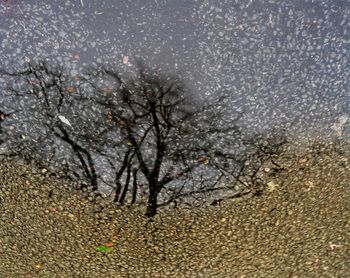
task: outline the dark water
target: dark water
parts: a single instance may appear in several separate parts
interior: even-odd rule
[[[82,0],[60,1],[9,0],[0,2],[0,67],[7,70],[20,69],[24,63],[34,60],[46,60],[53,64],[62,65],[73,74],[79,73],[84,67],[107,63],[117,65],[122,72],[133,72],[137,58],[166,72],[180,74],[193,94],[202,99],[209,99],[224,93],[229,94],[232,110],[245,111],[241,123],[247,127],[247,131],[255,132],[278,126],[284,126],[296,136],[314,138],[349,137],[350,87],[350,2],[337,0],[329,1],[313,1],[309,0],[291,1],[258,0],[240,1],[225,0],[187,1],[183,0],[123,1],[94,1]],[[0,109],[9,112],[17,109],[1,89],[0,94]],[[5,87],[6,79],[0,78],[0,87]]]
[[[23,1],[9,0],[0,3],[1,66],[7,69],[18,66],[31,59],[46,59],[79,71],[82,66],[97,63],[115,63],[123,71],[134,70],[135,58],[142,58],[146,63],[154,65],[164,70],[181,74],[193,92],[205,98],[228,91],[232,94],[232,105],[246,109],[244,120],[251,128],[260,129],[283,122],[293,122],[305,132],[313,130],[327,130],[326,134],[332,132],[332,125],[349,117],[349,50],[350,34],[349,27],[350,3],[346,1],[230,1],[86,1]],[[128,56],[128,64],[123,64],[124,56]]]

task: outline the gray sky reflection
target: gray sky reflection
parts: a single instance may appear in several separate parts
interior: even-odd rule
[[[45,59],[79,72],[85,66],[104,63],[117,64],[123,72],[134,69],[136,59],[141,58],[147,63],[169,72],[180,74],[194,94],[204,99],[213,97],[225,91],[232,95],[231,107],[247,111],[242,121],[253,132],[273,127],[281,123],[293,123],[296,132],[313,136],[349,136],[350,90],[349,86],[350,74],[349,60],[350,46],[350,2],[337,0],[324,1],[302,0],[289,1],[237,0],[193,0],[111,1],[72,0],[68,1],[0,0],[0,66],[5,69],[18,68],[24,63],[33,59]],[[0,109],[11,107],[0,90]],[[0,79],[0,86],[4,86],[5,80]]]

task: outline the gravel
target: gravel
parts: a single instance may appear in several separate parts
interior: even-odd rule
[[[48,177],[43,181],[27,167],[3,163],[0,168],[0,277],[196,277],[350,277],[350,202],[349,157],[336,151],[331,151],[318,154],[308,153],[291,157],[280,157],[275,160],[286,169],[273,177],[270,171],[261,173],[266,181],[275,185],[258,197],[247,197],[220,202],[218,205],[192,209],[164,209],[151,221],[143,216],[144,207],[138,206],[132,208],[93,204],[87,200],[82,193],[65,187],[66,181]],[[96,246],[110,246],[111,252],[97,251]]]

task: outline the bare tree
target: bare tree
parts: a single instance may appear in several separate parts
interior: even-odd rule
[[[162,201],[163,205],[193,196],[193,198],[205,194],[216,194],[221,191],[236,189],[237,182],[246,189],[228,197],[233,197],[253,190],[254,178],[261,164],[252,167],[247,161],[260,161],[269,157],[272,151],[258,144],[253,140],[243,140],[241,130],[237,122],[243,112],[228,116],[225,112],[226,97],[221,96],[207,103],[200,103],[193,97],[180,80],[172,76],[165,76],[139,63],[137,75],[133,77],[124,77],[114,67],[98,67],[83,75],[70,76],[61,69],[54,69],[42,62],[35,64],[30,64],[22,71],[2,73],[13,78],[14,83],[6,89],[18,98],[20,105],[31,107],[34,112],[32,116],[41,127],[40,136],[33,144],[24,146],[39,153],[44,141],[56,146],[54,156],[66,145],[75,158],[65,165],[80,178],[73,164],[79,167],[83,176],[92,187],[93,191],[97,192],[99,183],[103,182],[114,189],[114,201],[124,205],[127,197],[131,195],[131,205],[146,194],[147,202],[146,216],[152,217],[157,213],[160,193],[167,194],[167,199]],[[114,173],[114,182],[106,181],[97,165],[96,159],[106,161]],[[245,152],[241,153],[236,151],[241,145],[245,145]]]
[[[116,198],[120,192],[120,178],[126,170],[126,182],[128,186],[131,175],[131,168],[134,167],[133,174],[134,182],[140,172],[147,183],[148,195],[147,216],[154,216],[156,212],[158,195],[166,185],[182,178],[190,179],[194,169],[204,165],[209,166],[209,157],[204,157],[211,146],[208,136],[215,132],[224,134],[237,127],[219,129],[212,127],[208,130],[208,125],[215,120],[220,121],[218,114],[214,111],[221,99],[201,107],[196,106],[180,81],[174,78],[166,77],[150,72],[140,63],[137,78],[124,80],[118,72],[112,69],[102,68],[92,74],[87,78],[96,93],[93,100],[106,110],[106,117],[113,128],[118,129],[122,144],[118,146],[117,153],[121,151],[125,154],[122,165],[117,173],[117,190]],[[108,81],[110,86],[101,88],[101,80]],[[136,187],[134,183],[134,201]]]
[[[33,113],[29,114],[31,118],[25,128],[30,129],[35,120],[38,124],[38,133],[40,134],[39,139],[35,140],[36,145],[29,142],[22,141],[20,145],[15,147],[28,155],[33,152],[40,152],[40,148],[44,147],[40,144],[53,135],[67,144],[77,158],[84,175],[90,182],[93,191],[97,191],[98,187],[97,175],[93,159],[90,151],[76,140],[73,135],[69,125],[62,120],[61,112],[65,108],[70,107],[71,103],[69,99],[69,95],[71,88],[67,75],[65,75],[63,69],[57,68],[51,68],[46,62],[40,62],[36,64],[28,64],[23,71],[9,72],[2,71],[3,74],[12,77],[12,84],[7,87],[8,91],[18,98],[16,99],[23,108],[23,114],[25,109],[36,111]]]

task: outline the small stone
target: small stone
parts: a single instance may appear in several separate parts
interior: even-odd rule
[[[279,186],[278,184],[273,181],[271,181],[267,184],[268,188],[268,191],[271,192],[275,191]]]
[[[307,162],[309,160],[306,158],[301,158],[300,160],[299,158],[299,163],[301,163],[302,164]]]

